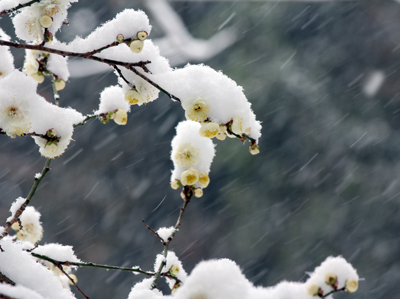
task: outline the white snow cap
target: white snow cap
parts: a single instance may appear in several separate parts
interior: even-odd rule
[[[25,198],[19,197],[13,202],[13,203],[10,208],[11,216],[7,218],[7,222],[9,222],[14,218],[15,214],[17,211],[22,205],[26,200]]]
[[[0,78],[6,76],[14,70],[14,60],[13,56],[10,51],[9,47],[4,46],[0,46],[0,58],[1,56],[0,63]],[[8,41],[10,40],[10,38],[0,27],[0,39]]]
[[[242,87],[221,72],[216,71],[208,66],[204,65],[188,65],[181,69],[177,69],[172,72],[160,77],[160,85],[174,95],[181,99],[183,108],[186,110],[187,119],[188,117],[188,112],[194,101],[200,98],[209,105],[208,119],[219,124],[225,124],[236,118],[242,118],[242,134],[249,126],[250,130],[249,136],[257,141],[261,135],[261,125],[259,121],[256,121],[255,115],[251,109],[251,105],[244,94]]]
[[[69,77],[69,73],[67,61],[68,59],[69,58],[54,54],[49,54],[49,57],[47,63],[47,69],[55,75],[60,79],[67,81]]]
[[[151,286],[153,281],[153,278],[147,278],[142,281],[137,283],[132,287],[131,291],[128,296],[128,299],[158,299],[163,296],[161,292],[159,290],[155,289],[151,290]]]
[[[203,261],[195,267],[182,286],[178,288],[173,298],[178,299],[196,298],[207,299],[240,299],[249,298],[247,295],[252,285],[244,276],[236,263],[228,259],[222,259],[218,260]]]
[[[130,110],[130,106],[124,99],[124,95],[123,95],[121,87],[117,86],[111,86],[106,88],[101,92],[100,96],[100,100],[99,109],[94,113],[98,115],[104,113],[112,112],[116,110],[121,109],[127,112],[131,111]]]
[[[170,272],[175,276],[183,283],[185,282],[187,277],[187,273],[184,269],[182,263],[173,251],[168,251],[167,257],[166,260],[166,264],[161,272],[162,273],[166,273]],[[155,264],[154,267],[154,271],[157,272],[161,264],[165,259],[163,255],[162,254],[158,254],[156,258]],[[166,276],[166,282],[170,285],[168,286],[172,289],[175,283],[175,279],[170,279]]]
[[[63,262],[65,261],[74,262],[81,262],[81,260],[77,258],[73,250],[72,246],[70,246],[54,243],[49,243],[51,244],[42,245],[37,247],[33,252],[38,254],[43,255],[55,260]]]
[[[51,22],[46,28],[54,35],[61,27],[64,21],[67,17],[67,10],[70,6],[70,3],[76,2],[79,0],[42,0],[42,1],[35,3],[30,6],[20,9],[16,16],[12,19],[17,37],[28,42],[38,42],[43,40],[45,28],[43,26],[43,22],[41,22],[41,18],[45,17],[50,18]]]
[[[165,241],[163,242],[167,242],[169,237],[174,233],[175,229],[176,228],[172,226],[170,227],[162,227],[157,230],[157,234]]]
[[[28,299],[46,299],[38,293],[21,285],[12,286],[12,285],[1,283],[0,286],[0,294],[7,296],[11,298]]]
[[[0,272],[16,283],[17,288],[12,290],[18,293],[11,297],[22,298],[28,298],[65,299],[71,299],[75,297],[70,290],[64,288],[59,279],[55,277],[54,273],[41,264],[37,263],[36,259],[28,252],[23,249],[23,244],[20,242],[14,242],[11,237],[6,237],[0,240],[0,245],[3,250],[0,254]],[[41,296],[24,297],[27,292],[25,288],[26,288],[33,291],[29,293],[35,294],[35,292]],[[19,288],[19,286],[23,286],[24,288]],[[5,290],[9,292],[11,290]]]
[[[103,24],[84,39],[78,37],[68,44],[57,43],[53,43],[51,47],[64,50],[81,53],[89,52],[106,46],[116,41],[117,35],[122,34],[125,39],[132,39],[136,38],[137,32],[145,31],[150,35],[151,27],[147,15],[142,11],[136,11],[132,9],[125,9],[125,10],[117,14],[114,19]],[[132,56],[136,55],[130,51],[128,45],[122,44],[116,48],[122,47],[127,49]]]
[[[214,144],[212,143],[211,139],[205,137],[201,137],[198,133],[201,126],[200,124],[192,121],[183,121],[178,124],[176,128],[177,133],[171,142],[172,148],[171,159],[173,162],[175,167],[172,173],[171,182],[176,179],[181,181],[181,176],[183,172],[189,169],[195,169],[198,173],[199,176],[205,175],[208,176],[211,164],[215,154]],[[195,186],[200,186],[198,182]]]
[[[324,295],[325,294],[332,291],[332,287],[326,283],[327,276],[336,276],[337,280],[337,288],[340,289],[346,286],[346,282],[350,280],[355,280],[358,284],[359,277],[356,271],[351,264],[346,261],[342,256],[334,257],[330,256],[321,265],[314,270],[314,272],[309,274],[310,276],[305,284],[308,290],[312,285],[316,285],[323,290]]]

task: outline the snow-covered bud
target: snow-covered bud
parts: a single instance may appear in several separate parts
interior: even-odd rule
[[[51,129],[47,131],[46,134],[47,136],[51,137],[55,137],[57,135],[57,131],[55,129]]]
[[[182,187],[182,185],[179,180],[175,179],[175,180],[171,182],[171,188],[175,190],[180,189],[178,188]]]
[[[181,182],[183,186],[189,185],[193,185],[198,182],[199,176],[198,172],[196,169],[190,168],[182,173],[181,176]]]
[[[322,290],[318,285],[314,284],[313,284],[308,288],[308,292],[309,296],[321,296],[323,295],[323,291]]]
[[[118,34],[116,38],[116,40],[120,43],[122,43],[124,40],[125,39],[123,34]]]
[[[259,154],[260,150],[258,145],[256,144],[254,144],[250,146],[249,149],[250,153],[253,155]]]
[[[39,72],[31,74],[31,77],[40,84],[44,82],[45,78],[45,77],[42,73]]]
[[[358,282],[354,279],[348,279],[345,284],[345,289],[350,293],[356,292],[358,289]]]
[[[114,121],[119,125],[125,125],[127,122],[127,113],[126,111],[122,109],[118,109],[115,113]]]
[[[139,54],[142,50],[144,46],[144,43],[140,40],[133,40],[129,45],[131,51],[136,54]]]
[[[209,176],[208,177],[207,173],[202,173],[199,175],[198,184],[201,188],[205,188],[209,185],[210,181]]]
[[[231,125],[232,132],[238,135],[242,135],[244,131],[243,128],[243,120],[240,116],[236,116],[233,118],[232,127]]]
[[[148,35],[146,31],[140,31],[138,32],[137,33],[137,38],[142,41],[146,39]]]
[[[124,99],[125,97],[125,101],[131,105],[139,104],[143,102],[144,100],[140,93],[134,88],[125,92]]]
[[[53,143],[50,143],[50,142],[46,144],[45,147],[46,151],[51,154],[55,153],[56,152],[58,148],[57,144]]]
[[[219,126],[217,123],[211,122],[207,122],[209,123],[202,123],[201,127],[199,130],[199,135],[202,137],[212,138],[216,137],[219,132]]]
[[[194,191],[194,196],[198,198],[202,197],[203,196],[203,192],[202,188],[196,188]]]
[[[66,84],[66,82],[62,79],[58,79],[56,80],[55,81],[55,86],[57,91],[63,90],[65,88]]]
[[[169,271],[170,271],[170,272],[173,276],[177,276],[177,274],[178,274],[180,270],[178,265],[172,265]]]
[[[40,19],[39,21],[40,23],[43,28],[47,28],[51,27],[52,23],[53,23],[53,19],[50,17],[46,15],[43,15]]]
[[[246,128],[244,133],[247,135],[249,135],[251,132],[251,127],[248,127]]]
[[[332,286],[337,282],[337,276],[333,273],[327,273],[325,276],[325,283],[329,285],[333,285]]]
[[[183,107],[185,110],[185,116],[189,119],[193,121],[200,122],[204,121],[207,119],[210,112],[210,106],[205,100],[201,98],[198,98],[193,100],[187,101],[184,102]]]
[[[14,222],[11,227],[14,231],[18,232],[20,230],[20,226],[18,222]]]

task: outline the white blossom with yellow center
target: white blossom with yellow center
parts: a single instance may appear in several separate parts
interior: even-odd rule
[[[200,154],[199,150],[194,147],[189,143],[185,143],[180,145],[175,154],[173,158],[175,163],[177,163],[179,166],[186,167],[198,164],[200,160]]]
[[[33,207],[28,206],[21,215],[20,218],[22,229],[18,230],[17,235],[17,239],[30,242],[34,244],[38,242],[42,239],[43,235],[43,229],[40,222],[40,213],[36,211]]]
[[[208,177],[207,173],[201,173],[199,176],[198,184],[201,188],[205,188],[209,185],[210,181],[209,176]]]
[[[126,111],[122,109],[118,109],[115,113],[114,121],[119,125],[126,125],[127,121],[127,113]]]
[[[196,184],[199,178],[198,170],[191,168],[182,173],[181,176],[181,182],[183,186]]]
[[[201,137],[212,138],[216,137],[219,134],[220,130],[219,126],[217,123],[211,122],[207,122],[209,123],[204,123],[202,124],[200,129],[199,130],[199,134]]]
[[[30,131],[31,125],[30,116],[29,105],[28,101],[18,101],[14,98],[13,100],[9,101],[6,105],[2,107],[0,105],[0,128],[5,131],[7,135],[13,138],[16,136],[20,136]]]
[[[131,105],[135,105],[135,104],[139,105],[143,103],[144,102],[144,98],[141,95],[137,90],[133,88],[125,92],[124,97],[126,102]]]
[[[183,107],[185,111],[185,115],[187,119],[198,122],[204,121],[208,118],[210,111],[210,106],[205,100],[201,98],[196,98],[198,99],[188,100],[183,103]]]

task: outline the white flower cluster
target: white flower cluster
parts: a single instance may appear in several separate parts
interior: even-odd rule
[[[28,42],[34,42],[38,43],[44,41],[52,41],[54,35],[60,28],[67,17],[67,10],[70,6],[70,3],[76,2],[79,0],[42,0],[27,7],[20,9],[18,14],[12,19],[17,37]]]
[[[41,240],[43,236],[43,229],[40,220],[41,214],[37,211],[33,208],[35,207],[27,206],[24,211],[19,218],[21,223],[22,228],[17,221],[11,226],[17,233],[16,235],[17,239],[23,242],[29,242],[35,244]],[[16,202],[18,203],[18,198]]]
[[[208,174],[209,174],[211,164],[215,154],[214,144],[212,142],[209,138],[201,137],[198,133],[201,126],[200,124],[192,121],[184,121],[179,123],[176,129],[177,133],[172,142],[172,149],[171,158],[174,164],[174,169],[171,178],[171,187],[174,189],[178,189],[183,186],[189,186],[193,188],[192,192],[196,197],[201,197],[203,193],[202,188],[206,188],[210,181]]]
[[[182,106],[185,111],[186,118],[202,124],[199,135],[210,138],[216,137],[221,140],[224,140],[226,136],[233,137],[238,137],[245,141],[245,137],[251,137],[255,142],[251,144],[250,150],[252,154],[258,153],[259,149],[257,143],[261,135],[261,124],[257,121],[249,103],[244,94],[242,88],[236,84],[233,80],[205,65],[187,65],[185,68],[172,71],[164,76],[164,87],[182,100]]]
[[[61,108],[50,103],[36,93],[37,83],[25,74],[16,70],[4,78],[0,78],[0,112],[0,129],[6,133],[10,137],[20,136],[24,134],[33,133],[41,136],[32,136],[40,147],[39,151],[44,156],[48,158],[53,158],[60,155],[64,152],[71,140],[73,131],[73,125],[81,122],[84,118],[80,113],[71,108]]]
[[[332,291],[339,290],[344,290],[350,293],[357,291],[359,277],[354,269],[346,260],[341,257],[329,257],[312,273],[310,278],[304,283],[283,281],[275,286],[266,288],[262,287],[257,287],[247,280],[236,263],[228,259],[212,260],[200,262],[188,277],[185,271],[180,277],[178,274],[184,271],[177,257],[169,251],[166,262],[167,263],[162,273],[170,273],[181,281],[178,283],[170,282],[170,286],[173,285],[171,296],[163,296],[163,298],[185,299],[189,298],[196,299],[263,299],[267,298],[282,299],[292,298],[301,299],[310,299],[325,295]],[[130,299],[161,298],[161,294],[151,297],[146,297],[147,293],[143,291],[133,296],[133,291],[138,289],[135,285],[131,292]],[[159,254],[155,266],[155,270],[160,265],[164,257]],[[143,283],[139,283],[143,290],[145,289]],[[147,292],[150,290],[151,284],[148,284]],[[174,275],[174,271],[178,272]],[[172,254],[171,258],[168,257]]]
[[[69,77],[69,73],[67,63],[67,58],[59,55],[33,50],[26,50],[25,53],[24,72],[30,76],[39,83],[43,83],[46,74],[50,74],[54,75],[55,79],[55,84],[57,91],[61,90],[65,88],[65,84]]]

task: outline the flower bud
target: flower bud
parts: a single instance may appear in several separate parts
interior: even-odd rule
[[[18,232],[20,230],[20,226],[18,222],[14,222],[11,227],[14,231]]]
[[[53,20],[52,18],[46,15],[43,15],[40,19],[39,21],[41,25],[43,28],[47,28],[51,27]]]
[[[124,40],[124,35],[122,34],[118,34],[116,38],[116,40],[120,43],[122,43]]]
[[[207,173],[201,173],[199,176],[198,184],[201,188],[205,188],[209,185],[210,181],[209,176],[208,177]]]
[[[125,101],[131,105],[133,105],[138,104],[143,102],[143,99],[139,92],[134,88],[125,92],[124,99],[125,97]]]
[[[198,198],[202,197],[203,196],[203,192],[202,188],[196,188],[194,191],[194,196]]]
[[[232,132],[238,135],[242,135],[243,133],[243,120],[240,116],[236,116],[233,118],[232,127],[231,125]]]
[[[226,139],[227,135],[223,133],[218,133],[216,137],[217,139],[222,141]]]
[[[181,193],[180,192],[181,197],[185,202],[186,200],[186,194],[184,188]]]
[[[333,285],[332,286],[336,283],[337,279],[337,276],[333,273],[327,273],[325,276],[325,283],[329,285]]]
[[[58,79],[56,80],[55,81],[55,86],[57,91],[63,90],[65,88],[66,84],[64,80],[62,79]]]
[[[125,125],[127,122],[127,113],[126,111],[122,109],[118,109],[115,113],[114,121],[119,125]]]
[[[179,269],[180,270],[178,265],[172,265],[169,271],[170,271],[170,273],[174,276],[175,276],[179,273]]]
[[[323,291],[322,290],[318,285],[314,284],[313,284],[308,288],[308,292],[309,296],[321,296],[323,295]]]
[[[56,130],[52,128],[53,129],[48,130],[46,133],[47,136],[51,137],[55,137],[57,135],[57,131]]]
[[[47,143],[45,146],[46,151],[51,154],[55,153],[57,151],[58,147],[55,143]]]
[[[77,276],[73,274],[68,274],[72,280],[73,280],[75,284],[78,282]],[[71,281],[68,282],[70,283],[68,284],[73,285]]]
[[[175,180],[171,182],[171,188],[175,190],[179,189],[181,186],[182,188],[182,186],[179,180],[175,179]]]
[[[254,144],[250,146],[249,149],[250,153],[253,155],[255,155],[259,153],[260,151],[259,146],[255,144]]]
[[[42,73],[38,72],[36,73],[34,73],[30,75],[32,78],[40,84],[44,82],[45,78],[45,77]]]
[[[140,31],[138,32],[137,33],[137,38],[142,41],[146,39],[148,35],[146,31]]]
[[[138,54],[142,51],[144,44],[141,40],[133,40],[129,45],[130,49],[133,53]]]
[[[356,292],[358,289],[358,282],[354,279],[348,279],[345,284],[345,289],[350,293]]]

